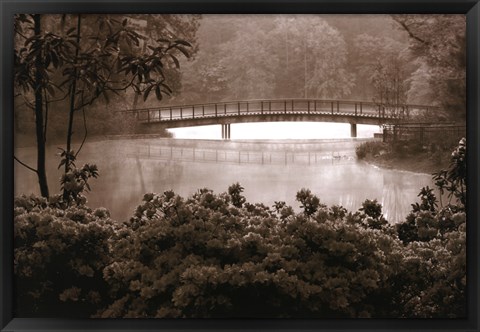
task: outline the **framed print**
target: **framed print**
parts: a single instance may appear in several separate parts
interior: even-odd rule
[[[1,253],[1,330],[283,330],[478,330],[478,99],[479,1],[369,2],[355,1],[259,2],[77,1],[62,2],[2,1],[2,18]]]

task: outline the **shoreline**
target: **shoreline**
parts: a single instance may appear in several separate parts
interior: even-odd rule
[[[433,161],[426,155],[421,155],[405,157],[404,158],[392,157],[390,159],[389,155],[385,155],[377,157],[369,155],[362,159],[361,160],[370,165],[376,167],[384,169],[408,172],[418,174],[432,175],[433,174],[448,166],[446,164]],[[424,158],[420,160],[419,158]]]

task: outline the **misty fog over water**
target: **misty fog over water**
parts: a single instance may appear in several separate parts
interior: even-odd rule
[[[78,166],[95,159],[100,171],[100,177],[91,181],[92,192],[87,193],[90,208],[104,207],[110,210],[112,218],[122,220],[129,218],[145,193],[152,192],[161,193],[170,189],[186,198],[201,188],[208,188],[217,193],[225,192],[232,183],[239,182],[245,189],[244,193],[249,203],[263,203],[271,207],[275,201],[284,201],[299,211],[299,204],[295,199],[296,192],[303,188],[308,188],[319,197],[322,203],[329,205],[340,204],[354,213],[365,199],[378,199],[383,206],[383,213],[389,222],[398,222],[406,217],[421,187],[432,184],[430,175],[382,169],[356,160],[355,146],[365,140],[336,139],[325,140],[217,141],[207,140],[137,139],[90,142],[85,145],[78,161]],[[15,170],[16,195],[39,192],[34,174],[17,164]],[[59,160],[56,147],[52,146],[47,151],[47,166],[50,185],[55,191],[59,190],[59,178],[62,174],[57,168]],[[15,154],[33,163],[33,148],[18,148]]]

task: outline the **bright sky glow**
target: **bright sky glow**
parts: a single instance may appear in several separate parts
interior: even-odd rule
[[[247,123],[231,124],[231,139],[320,139],[343,138],[350,138],[350,124],[340,123],[300,122],[272,122],[268,123]],[[221,139],[221,125],[211,125],[209,126],[203,126],[169,129],[170,132],[173,133],[175,138],[186,139]],[[357,137],[362,138],[372,138],[373,134],[381,132],[381,127],[372,125],[357,125]]]

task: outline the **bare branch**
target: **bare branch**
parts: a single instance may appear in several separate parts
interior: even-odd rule
[[[30,108],[33,109],[35,108],[35,105],[33,101],[31,102],[27,99],[25,95],[22,95],[22,97],[24,100],[24,105],[25,105]],[[21,106],[23,105],[18,105]]]
[[[14,160],[15,160],[23,166],[35,173],[37,173],[39,172],[35,169],[26,164],[21,161],[15,156],[14,155]]]
[[[26,36],[19,31],[17,30],[19,29],[15,29],[15,33],[17,34],[24,39],[28,39],[29,37]]]
[[[399,19],[395,17],[393,17],[393,20],[402,26],[403,29],[408,33],[410,37],[425,45],[427,45],[430,43],[417,36],[412,32],[406,23]]]

